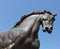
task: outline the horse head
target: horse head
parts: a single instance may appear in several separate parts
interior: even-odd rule
[[[48,31],[46,32],[51,33],[53,29],[53,24],[55,20],[55,16],[58,14],[53,14],[48,11],[46,11],[44,10],[45,13],[41,18],[43,30],[43,32],[44,32]]]

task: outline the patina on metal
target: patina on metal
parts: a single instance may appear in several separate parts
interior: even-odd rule
[[[53,28],[53,22],[54,24],[56,14],[52,14],[51,12],[44,10],[42,11],[35,11],[29,14],[22,16],[23,17],[19,20],[21,21],[18,21],[14,27],[8,31],[3,33],[0,33],[0,49],[3,49],[1,48],[6,49],[39,49],[40,45],[40,43],[38,37],[38,31],[40,27],[40,25],[42,25],[43,31],[43,32],[47,32],[46,31],[50,34],[52,32]]]

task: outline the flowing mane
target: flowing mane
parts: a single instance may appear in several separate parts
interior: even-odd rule
[[[19,21],[13,26],[13,28],[17,27],[20,23],[21,24],[22,21],[26,18],[32,15],[39,14],[43,14],[47,13],[51,15],[52,15],[52,13],[48,11],[44,10],[42,11],[35,11],[28,14],[21,17]]]

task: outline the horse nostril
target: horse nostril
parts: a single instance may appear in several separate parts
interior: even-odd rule
[[[51,31],[53,28],[54,27],[50,27]]]
[[[48,30],[48,27],[44,28],[47,30]]]

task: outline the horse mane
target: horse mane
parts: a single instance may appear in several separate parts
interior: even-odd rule
[[[21,17],[20,20],[12,27],[14,28],[20,25],[23,20],[28,17],[32,15],[39,14],[43,14],[47,13],[51,15],[52,15],[52,13],[48,11],[44,10],[45,11],[35,11],[28,14]]]

